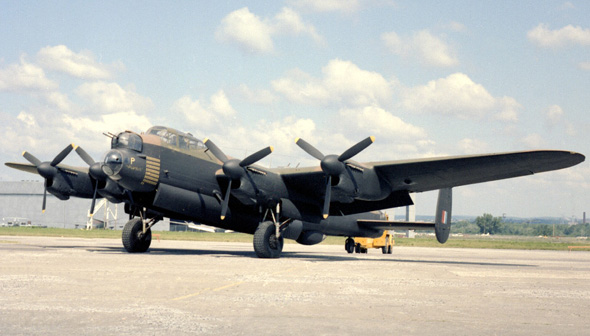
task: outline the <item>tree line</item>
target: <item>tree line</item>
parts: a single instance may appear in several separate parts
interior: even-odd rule
[[[452,233],[475,234],[506,235],[541,236],[569,236],[574,237],[590,235],[590,224],[552,224],[518,223],[505,223],[502,217],[495,217],[490,214],[486,213],[481,216],[479,216],[473,221],[464,220],[453,223],[452,229]]]

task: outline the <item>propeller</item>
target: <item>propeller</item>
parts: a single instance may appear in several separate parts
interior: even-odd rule
[[[106,174],[102,171],[102,163],[93,161],[94,160],[85,150],[78,146],[76,146],[75,149],[76,153],[89,165],[89,175],[95,180],[95,184],[92,201],[90,211],[90,215],[93,215],[98,191],[99,181],[104,181],[108,178]]]
[[[348,149],[340,155],[324,155],[316,148],[301,138],[297,138],[295,141],[298,146],[311,156],[321,161],[320,164],[322,171],[326,174],[327,178],[325,196],[322,214],[324,219],[327,219],[329,215],[329,209],[331,197],[331,189],[332,177],[336,177],[342,174],[346,169],[345,162],[358,154],[369,146],[374,142],[375,138],[372,135],[359,142]]]
[[[274,151],[272,146],[270,146],[262,149],[250,155],[242,160],[229,158],[209,139],[205,139],[204,142],[205,145],[217,159],[223,163],[222,170],[225,176],[227,176],[230,180],[222,203],[221,214],[221,220],[225,219],[228,208],[231,189],[232,181],[239,181],[247,173],[245,168],[263,159]]]
[[[76,145],[70,144],[63,149],[51,162],[42,162],[38,159],[32,154],[26,151],[22,154],[24,158],[36,167],[39,174],[45,179],[44,186],[44,193],[43,198],[42,211],[45,212],[46,206],[46,202],[48,183],[49,180],[54,178],[58,173],[58,169],[56,166],[63,161]]]

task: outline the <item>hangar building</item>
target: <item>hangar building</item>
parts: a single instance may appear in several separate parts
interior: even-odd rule
[[[91,204],[91,199],[82,199],[73,197],[66,201],[62,201],[48,193],[45,213],[42,213],[42,206],[44,187],[44,181],[0,181],[0,220],[2,224],[14,218],[19,218],[32,225],[71,229],[78,228],[85,228],[88,221],[88,214]],[[124,211],[123,204],[108,204],[112,213],[108,218],[108,227],[114,229],[121,230],[128,220],[128,216]],[[165,220],[154,226],[153,230],[169,230],[169,221]],[[95,220],[102,221],[106,218],[104,208],[96,210]],[[113,220],[112,214],[117,214],[116,220]]]

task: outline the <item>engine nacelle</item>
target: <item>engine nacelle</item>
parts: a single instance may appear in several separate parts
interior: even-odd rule
[[[59,170],[58,174],[47,180],[46,184],[48,192],[52,194],[61,200],[67,200],[71,196],[86,198],[92,198],[93,192],[93,184],[90,178],[87,174],[80,174],[64,170]]]
[[[300,244],[305,245],[313,245],[321,243],[326,237],[323,233],[316,231],[303,231],[297,239],[296,241]]]

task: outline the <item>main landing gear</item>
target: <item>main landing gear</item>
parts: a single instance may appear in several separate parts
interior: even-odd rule
[[[279,258],[283,248],[284,240],[283,236],[279,234],[277,237],[275,226],[273,222],[269,221],[263,221],[258,227],[254,234],[253,241],[254,248],[256,255],[260,258]]]
[[[284,239],[281,233],[292,221],[292,219],[288,219],[281,223],[277,221],[280,211],[280,203],[278,203],[275,210],[268,208],[263,219],[269,218],[271,220],[263,220],[259,225],[254,234],[253,241],[254,248],[256,255],[260,258],[279,258],[283,249]]]
[[[122,240],[124,248],[131,253],[142,253],[147,251],[150,246],[152,238],[151,227],[159,221],[156,217],[146,221],[142,216],[133,218],[126,223],[122,232]]]

